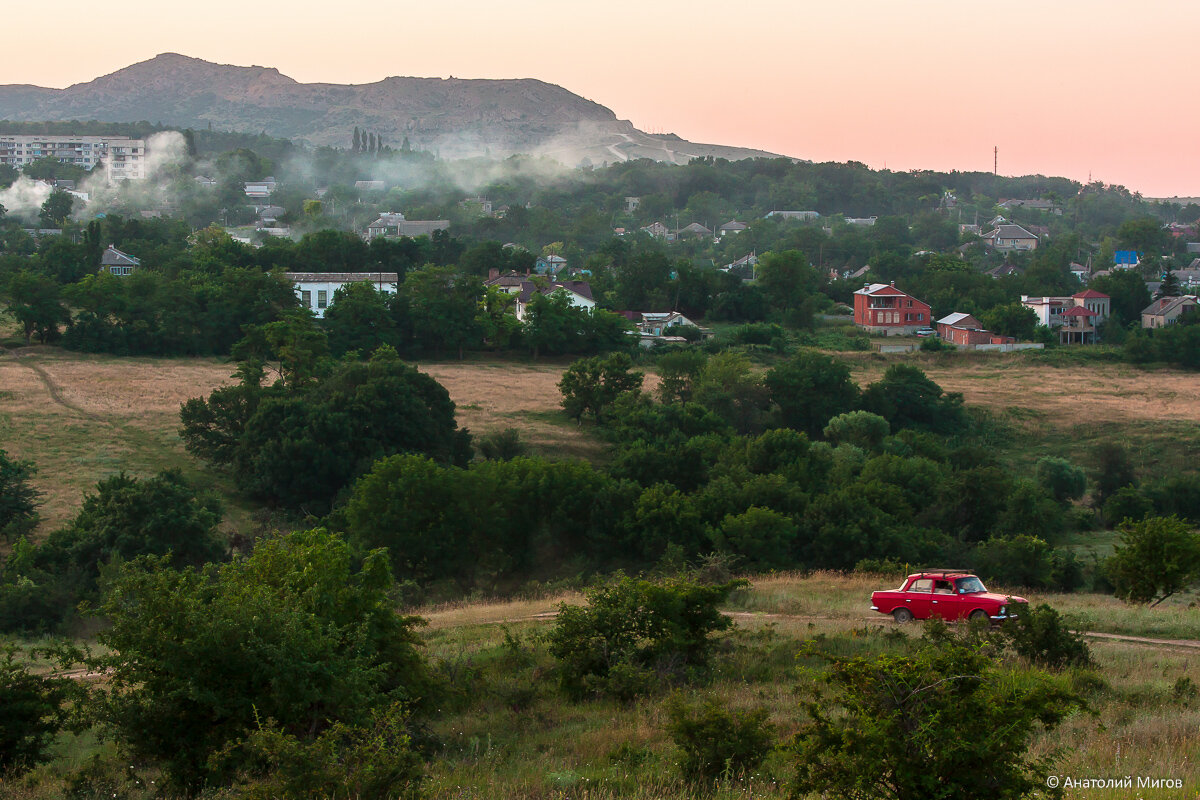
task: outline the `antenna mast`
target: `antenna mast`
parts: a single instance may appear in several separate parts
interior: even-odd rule
[[[998,175],[998,146],[994,146],[994,175]]]

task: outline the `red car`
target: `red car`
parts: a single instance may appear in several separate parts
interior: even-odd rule
[[[989,619],[995,622],[1018,616],[1022,607],[1028,607],[1026,598],[990,593],[978,577],[966,571],[940,570],[921,572],[909,575],[899,589],[873,592],[871,610],[892,615],[896,621],[901,623],[934,617],[949,621],[964,619]]]

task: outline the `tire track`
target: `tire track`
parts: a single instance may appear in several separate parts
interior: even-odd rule
[[[67,400],[62,391],[44,367],[32,360],[30,356],[14,353],[13,357],[16,362],[31,369],[37,375],[53,401],[57,404],[87,419],[110,425],[113,424],[103,417],[87,410]]]

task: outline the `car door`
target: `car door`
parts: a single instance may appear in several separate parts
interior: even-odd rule
[[[933,579],[927,578],[920,578],[913,581],[903,594],[902,605],[910,610],[917,619],[928,619],[932,612],[932,599]]]
[[[952,621],[962,617],[962,604],[956,592],[953,582],[946,579],[935,579],[931,599],[931,616],[940,618],[947,621]]]

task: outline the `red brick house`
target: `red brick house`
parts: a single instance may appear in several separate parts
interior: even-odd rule
[[[887,335],[902,335],[915,333],[918,329],[931,327],[932,323],[930,306],[898,289],[892,284],[865,284],[863,288],[854,293],[854,321],[857,326],[870,333],[881,333]]]
[[[982,328],[981,323],[972,315],[960,312],[956,312],[937,321],[937,329],[939,337],[946,342],[969,349],[979,345],[1002,345],[1015,343],[1015,338],[999,335]]]

